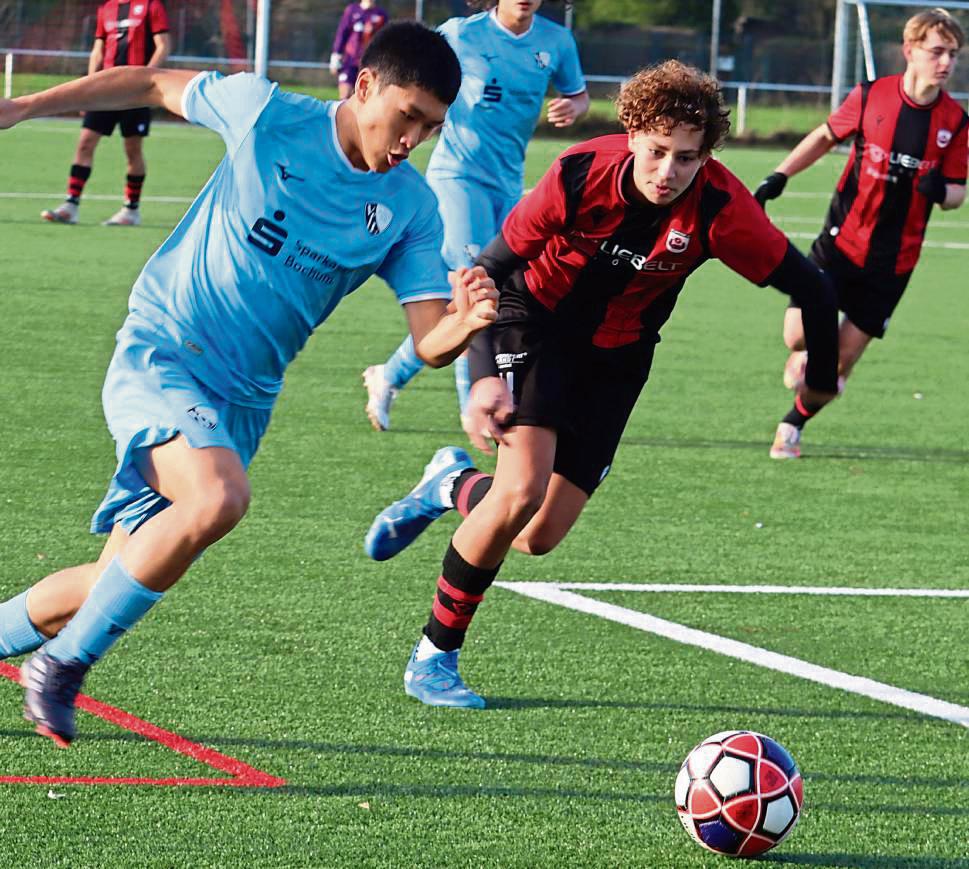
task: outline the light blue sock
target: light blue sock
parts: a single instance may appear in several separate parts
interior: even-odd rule
[[[466,415],[466,411],[470,396],[471,383],[470,380],[469,361],[466,355],[463,355],[454,360],[453,365],[460,412],[462,416]]]
[[[392,386],[401,390],[425,366],[417,355],[412,336],[408,336],[386,362],[384,368],[384,379]]]
[[[41,646],[48,639],[37,630],[28,616],[26,602],[28,591],[24,592],[0,605],[0,659],[32,652]]]
[[[90,592],[87,599],[62,631],[44,646],[44,652],[62,662],[79,661],[89,666],[102,657],[121,636],[138,622],[164,594],[150,590],[137,581],[126,569],[117,555],[109,564]]]

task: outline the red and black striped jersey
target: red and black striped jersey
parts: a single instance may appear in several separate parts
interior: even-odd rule
[[[652,206],[629,201],[623,194],[623,183],[634,162],[626,134],[599,137],[566,150],[554,163],[536,187],[510,212],[501,232],[512,252],[529,262],[523,277],[530,292],[546,307],[593,334],[594,345],[607,348],[623,346],[655,335],[670,316],[686,277],[709,258],[717,258],[749,280],[763,285],[784,259],[789,241],[769,220],[743,184],[720,163],[712,159],[702,166],[690,188],[668,206]]]
[[[161,0],[131,0],[127,3],[120,0],[108,0],[99,7],[97,15],[97,27],[95,37],[104,41],[104,69],[124,65],[139,66],[146,65],[154,52],[154,36],[169,31],[169,25],[166,10]]]
[[[904,94],[902,75],[893,75],[857,85],[828,120],[829,131],[840,141],[854,136],[852,151],[836,189],[819,243],[826,244],[825,235],[853,264],[874,274],[906,274],[915,269],[933,203],[916,189],[921,177],[937,168],[948,183],[965,184],[967,175],[967,113],[943,90],[932,104],[920,106]]]

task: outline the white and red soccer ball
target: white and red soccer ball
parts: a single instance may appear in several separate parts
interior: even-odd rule
[[[779,743],[769,737],[750,731],[725,731],[707,738],[689,753],[676,778],[674,792],[676,807],[683,826],[698,844],[716,853],[732,856],[749,857],[765,852],[782,841],[796,825],[803,801],[803,778],[793,758]]]

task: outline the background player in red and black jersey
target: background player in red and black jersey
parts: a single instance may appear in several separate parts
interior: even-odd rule
[[[942,88],[954,70],[965,37],[959,24],[944,10],[936,9],[917,14],[905,24],[902,47],[907,64],[905,72],[857,85],[829,120],[806,136],[754,193],[761,204],[780,195],[789,177],[804,170],[839,143],[853,136],[852,152],[834,194],[824,228],[812,248],[810,257],[829,274],[836,288],[844,318],[840,331],[840,375],[846,379],[873,337],[882,338],[919,257],[928,219],[934,204],[948,210],[962,206],[966,192],[967,162],[967,114]],[[791,306],[785,315],[784,340],[792,352],[785,367],[784,383],[792,389],[802,377],[806,353],[800,310]],[[799,457],[801,430],[812,414],[797,404],[778,427],[770,454],[775,459]]]
[[[466,516],[446,552],[431,615],[404,674],[406,691],[427,704],[481,707],[485,701],[465,687],[457,671],[457,655],[474,612],[511,546],[529,554],[546,554],[562,540],[610,469],[622,432],[649,374],[655,346],[689,274],[713,257],[753,282],[778,287],[801,303],[811,356],[799,399],[816,410],[836,394],[837,314],[834,290],[821,271],[800,254],[771,222],[741,182],[711,156],[730,128],[717,82],[695,69],[671,61],[639,73],[624,87],[618,101],[619,117],[629,133],[595,139],[568,149],[506,219],[500,234],[478,258],[501,288],[498,319],[471,359],[473,385],[469,409],[477,433],[485,430],[500,442],[495,476],[477,472],[467,454],[451,446],[437,452],[418,487],[377,516],[366,539],[367,553],[378,560],[394,556],[434,519],[453,506]],[[477,446],[488,447],[479,433]]]
[[[69,178],[66,202],[54,208],[42,211],[41,216],[46,221],[71,224],[77,223],[80,199],[85,185],[91,174],[95,150],[102,136],[111,136],[116,125],[120,126],[127,163],[124,203],[121,209],[106,221],[104,225],[140,225],[139,203],[146,172],[141,140],[150,133],[150,110],[146,107],[120,111],[86,111]],[[88,65],[88,75],[117,66],[161,66],[170,53],[169,25],[166,10],[161,0],[107,0],[98,8],[96,34]]]

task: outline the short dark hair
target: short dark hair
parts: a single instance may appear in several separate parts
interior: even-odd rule
[[[381,84],[403,87],[415,85],[433,94],[449,106],[454,102],[461,85],[461,68],[457,57],[445,38],[440,34],[415,21],[403,21],[388,24],[377,32],[362,56],[360,63],[361,68],[368,67],[373,71]]]

